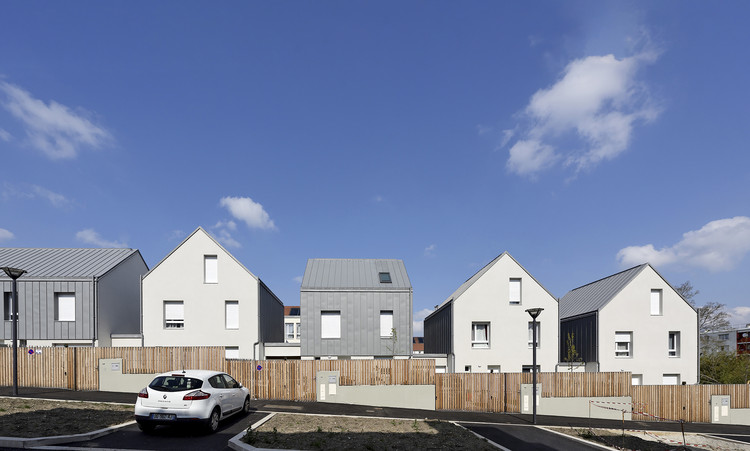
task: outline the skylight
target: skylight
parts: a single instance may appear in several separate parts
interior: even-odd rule
[[[389,272],[380,272],[379,275],[380,283],[392,283],[391,277]]]

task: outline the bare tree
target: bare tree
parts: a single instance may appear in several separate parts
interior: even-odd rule
[[[729,320],[729,314],[726,310],[726,305],[718,302],[709,302],[700,307],[696,305],[695,297],[701,292],[693,287],[689,280],[674,288],[676,291],[698,311],[699,325],[699,330],[702,334],[708,331],[713,331],[729,329],[731,326]]]

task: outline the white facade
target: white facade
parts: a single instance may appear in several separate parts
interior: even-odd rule
[[[142,278],[143,346],[227,346],[227,358],[253,359],[261,357],[259,325],[259,280],[200,227]]]
[[[698,337],[697,312],[648,264],[644,269],[599,311],[598,342],[600,371],[628,371],[632,373],[634,383],[646,385],[667,384],[671,385],[685,383],[695,385],[698,381]],[[616,336],[623,338],[630,336],[629,352],[621,342],[620,351],[616,351]],[[658,305],[656,293],[660,294],[661,306]]]

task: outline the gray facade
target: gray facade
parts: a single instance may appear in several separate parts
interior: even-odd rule
[[[278,298],[263,282],[259,280],[259,329],[260,341],[263,343],[279,343],[284,341],[284,307],[282,302]]]
[[[378,357],[411,355],[412,333],[412,288],[403,261],[391,259],[309,259],[301,287],[301,357]],[[323,338],[323,323],[322,312],[338,314],[340,332],[338,337]],[[381,319],[383,315],[391,315],[395,335],[385,337],[381,332]],[[381,273],[388,274],[390,282],[381,282]]]
[[[37,340],[64,343],[72,341],[91,341],[91,345],[110,346],[111,334],[140,333],[140,276],[149,270],[138,250],[128,249],[64,249],[0,248],[0,266],[16,267],[28,271],[18,281],[18,309],[19,313],[18,338],[22,343]],[[64,320],[58,320],[58,298],[60,294],[74,296],[74,314]],[[12,323],[9,319],[2,322],[2,338],[10,341],[12,334]],[[12,281],[2,272],[0,282],[3,292],[12,292]]]

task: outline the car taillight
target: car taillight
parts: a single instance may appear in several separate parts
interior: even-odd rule
[[[149,397],[148,393],[147,388],[143,388],[138,394],[138,397],[141,398],[147,398]]]
[[[184,395],[183,400],[200,400],[209,398],[211,395],[208,393],[204,392],[200,390],[197,390]]]

